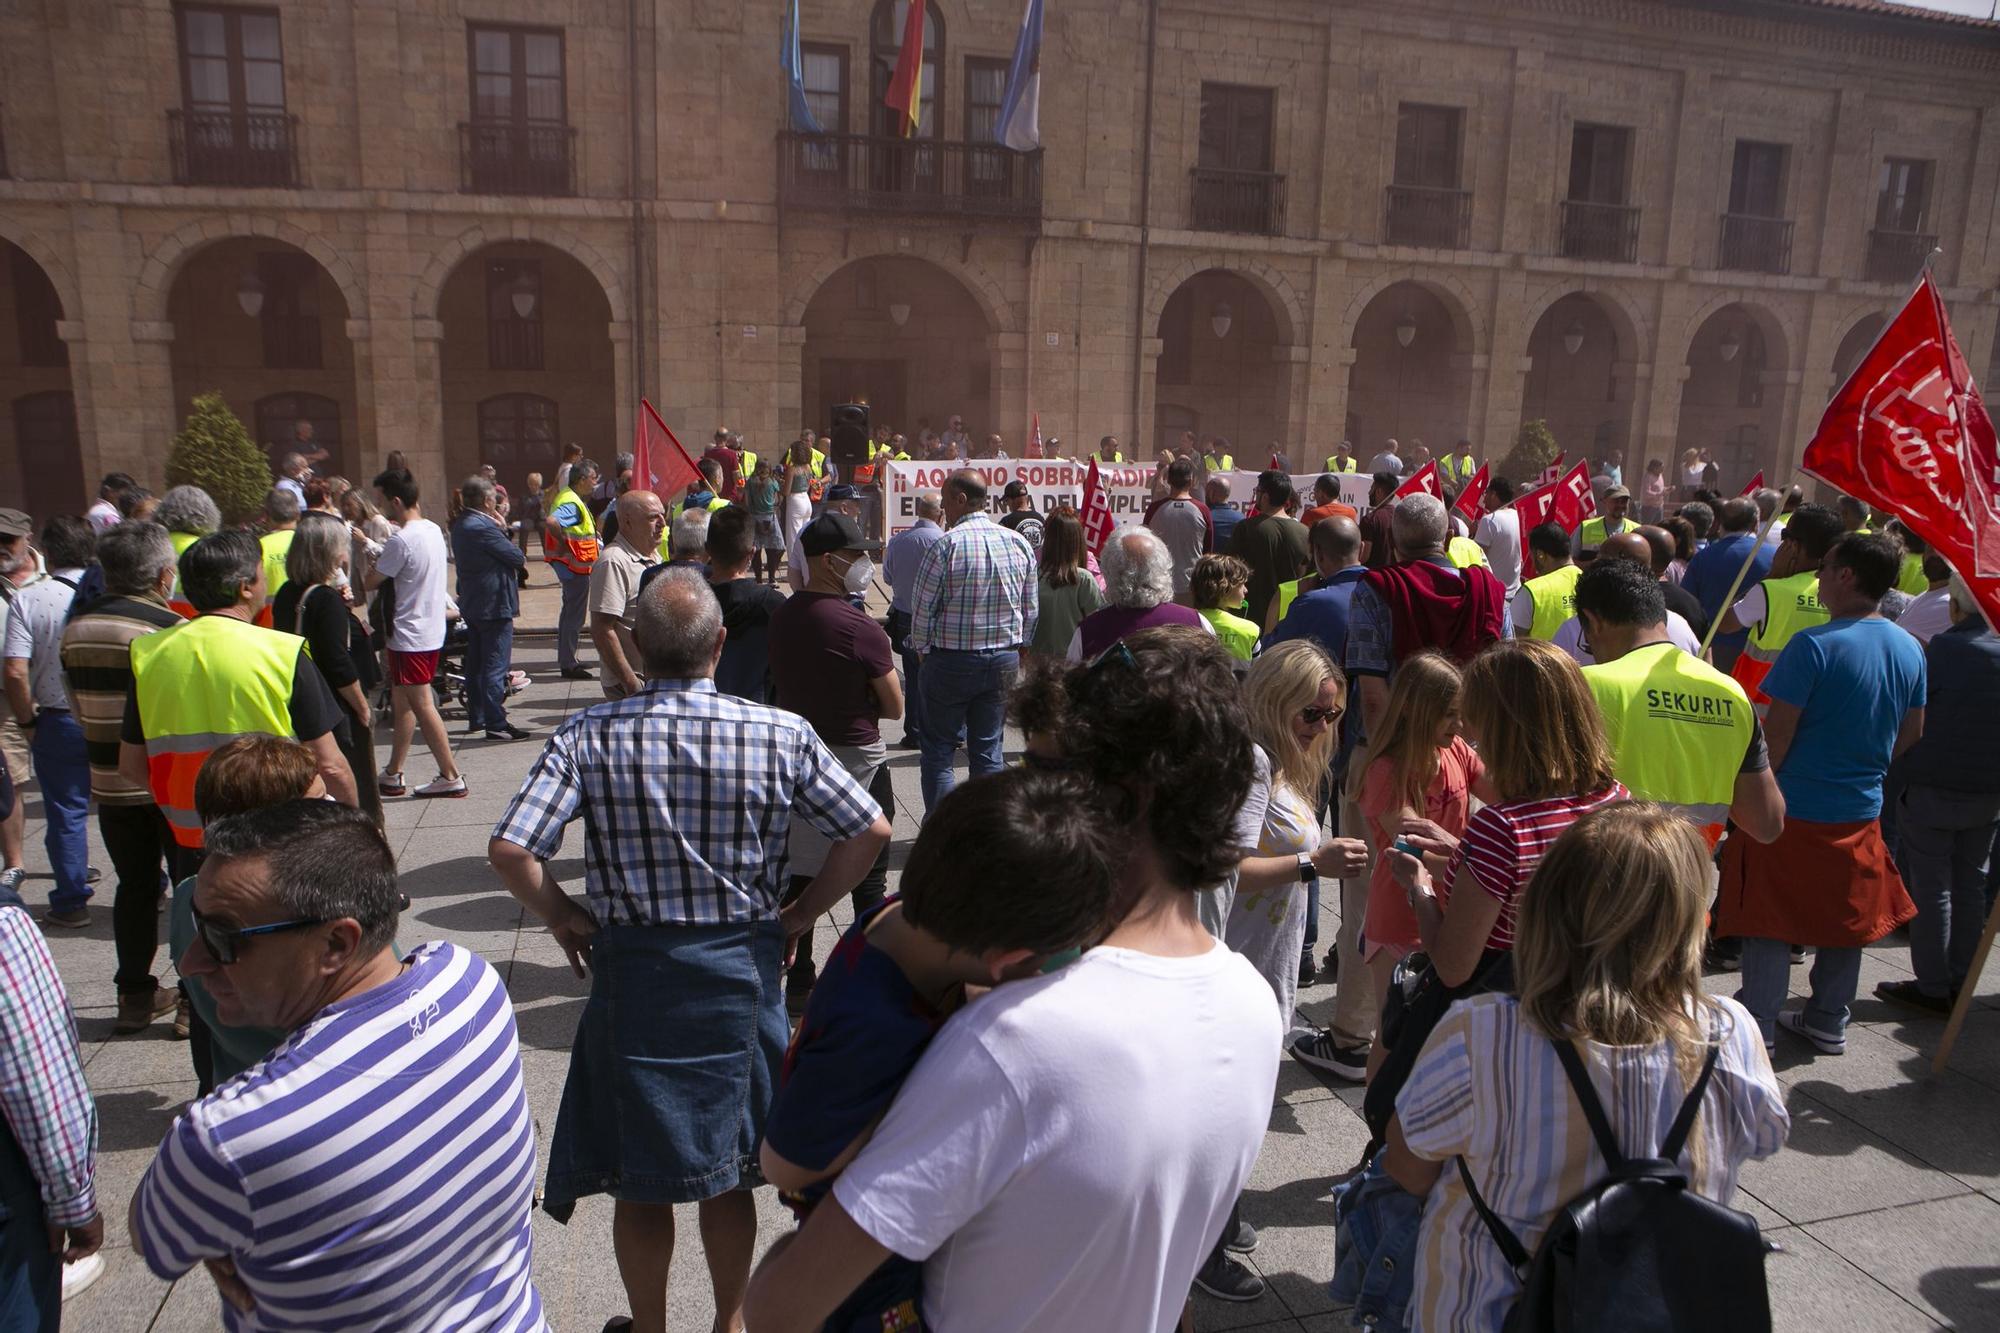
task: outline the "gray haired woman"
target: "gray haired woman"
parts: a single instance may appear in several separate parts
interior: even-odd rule
[[[348,608],[346,600],[350,536],[345,522],[314,510],[300,517],[286,560],[286,582],[272,603],[273,628],[303,636],[314,662],[330,686],[347,721],[338,734],[339,744],[354,773],[374,773],[372,714],[366,693],[374,684],[374,657],[367,629]],[[380,824],[382,817],[380,797],[373,782],[356,782],[362,807]]]
[[[180,485],[171,488],[161,497],[152,520],[167,529],[176,561],[198,540],[219,530],[222,520],[218,506],[202,488],[191,485]],[[170,597],[170,605],[181,614],[191,619],[196,614],[193,606],[183,597],[177,575]]]

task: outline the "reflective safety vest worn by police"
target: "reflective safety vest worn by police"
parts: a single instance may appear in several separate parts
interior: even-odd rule
[[[1523,585],[1533,602],[1533,618],[1528,637],[1550,642],[1562,624],[1574,615],[1575,588],[1582,571],[1580,567],[1570,564],[1544,575],[1526,580]]]
[[[1767,713],[1770,701],[1761,684],[1785,647],[1800,630],[1829,622],[1831,616],[1817,598],[1817,571],[1810,571],[1783,578],[1766,578],[1760,585],[1766,598],[1765,617],[1751,628],[1747,644],[1732,668],[1731,676],[1746,690],[1760,718]]]
[[[599,544],[593,519],[588,506],[574,490],[566,487],[553,496],[545,523],[546,561],[552,565],[560,565],[579,575],[588,575],[598,558]],[[579,520],[572,526],[562,527],[556,515],[566,505],[575,505]]]
[[[1754,734],[1755,720],[1746,692],[1736,681],[1670,643],[1645,645],[1613,661],[1582,668],[1599,707],[1615,762],[1615,774],[1637,799],[1673,804],[1702,826],[1722,824],[1733,798],[1735,782]]]
[[[303,637],[255,626],[229,615],[211,614],[133,640],[131,655],[134,689],[147,750],[150,789],[179,846],[202,848],[203,834],[194,799],[195,777],[212,750],[245,733],[293,737],[290,705]]]

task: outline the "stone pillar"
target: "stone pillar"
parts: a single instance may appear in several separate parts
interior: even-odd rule
[[[614,411],[614,437],[618,442],[635,440],[636,420],[640,391],[632,382],[631,364],[633,327],[629,321],[613,321],[607,326],[612,348]],[[630,449],[629,443],[612,452]],[[694,449],[697,458],[700,450]]]
[[[1310,346],[1302,344],[1282,345],[1272,347],[1272,360],[1286,367],[1283,380],[1285,411],[1277,437],[1288,453],[1296,454],[1305,431],[1309,407],[1311,370],[1313,359]],[[1268,453],[1268,441],[1238,441],[1238,454],[1247,453],[1253,457]]]
[[[445,328],[439,319],[427,317],[408,322],[413,387],[406,408],[400,415],[408,431],[408,445],[388,444],[389,436],[377,437],[380,454],[401,446],[421,487],[427,487],[430,475],[443,480],[445,463],[445,442],[443,436],[442,346]]]
[[[1526,318],[1526,275],[1518,270],[1507,270],[1497,276],[1492,309],[1492,343],[1487,355],[1483,411],[1478,414],[1483,434],[1473,434],[1476,458],[1498,460],[1510,452],[1524,418],[1525,381],[1533,365],[1527,351],[1534,327]]]
[[[803,426],[803,354],[808,332],[803,324],[778,326],[777,331],[779,345],[783,351],[776,365],[772,389],[777,405],[777,433],[772,443],[774,448],[795,439]]]
[[[95,418],[100,440],[99,471],[116,469],[164,480],[164,462],[189,407],[177,400],[170,359],[175,327],[168,321],[129,321],[130,344],[108,375],[91,375]],[[100,356],[112,349],[98,349]]]
[[[988,335],[987,346],[991,365],[989,399],[996,422],[994,429],[1006,440],[1012,442],[1007,451],[1017,455],[1029,429],[1025,406],[1028,380],[1027,335],[1017,331],[998,331]]]

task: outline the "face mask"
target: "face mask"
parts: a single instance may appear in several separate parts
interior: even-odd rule
[[[844,576],[844,587],[850,595],[859,596],[864,595],[871,586],[874,573],[873,563],[870,557],[864,554],[848,567]]]

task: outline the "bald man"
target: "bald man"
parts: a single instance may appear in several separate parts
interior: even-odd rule
[[[1641,529],[1629,529],[1604,539],[1597,549],[1596,561],[1623,560],[1637,564],[1658,576],[1654,569],[1655,555],[1654,547]],[[1581,666],[1595,665],[1595,660],[1579,617],[1572,616],[1559,627],[1553,638],[1554,645],[1568,654]],[[1668,639],[1690,655],[1702,656],[1701,638],[1682,614],[1670,608],[1667,612]]]
[[[638,651],[632,636],[635,606],[645,571],[657,561],[660,540],[666,525],[666,508],[657,493],[632,489],[616,499],[617,537],[603,547],[590,575],[589,603],[592,639],[603,663],[602,686],[607,699],[623,699],[641,689]]]
[[[1677,554],[1677,541],[1673,534],[1658,525],[1647,525],[1636,529],[1637,534],[1644,538],[1650,550],[1650,566],[1655,577],[1661,584],[1667,611],[1682,615],[1699,640],[1707,638],[1710,621],[1699,600],[1692,594],[1668,577],[1668,572]]]

